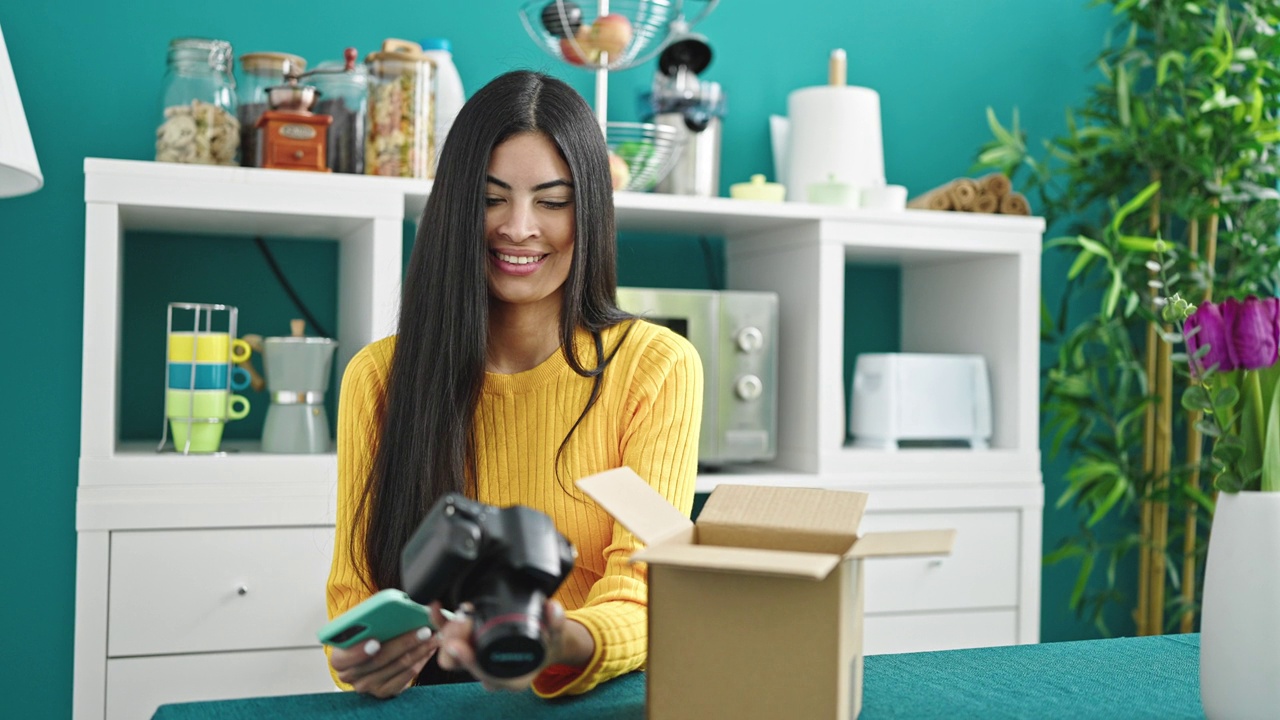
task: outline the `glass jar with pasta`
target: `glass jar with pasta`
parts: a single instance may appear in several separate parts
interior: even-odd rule
[[[230,43],[220,40],[197,38],[178,38],[170,42],[161,104],[162,112],[156,131],[156,161],[219,165],[236,165],[240,141],[240,126],[237,116],[237,98],[232,70],[232,49]]]
[[[368,115],[365,163],[365,174],[401,177],[430,178],[434,175],[435,138],[434,133],[435,91],[435,67],[433,61],[425,55],[417,43],[389,38],[384,43],[380,52],[370,53],[365,60],[368,70]]]

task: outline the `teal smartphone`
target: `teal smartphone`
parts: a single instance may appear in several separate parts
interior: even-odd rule
[[[332,620],[318,631],[317,636],[321,643],[341,648],[347,648],[372,639],[384,642],[407,632],[426,626],[435,629],[428,608],[415,602],[403,591],[396,589],[386,589],[375,594]]]

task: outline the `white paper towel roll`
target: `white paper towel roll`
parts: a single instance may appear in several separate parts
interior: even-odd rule
[[[787,198],[792,201],[804,201],[808,184],[829,181],[833,174],[836,180],[859,188],[884,186],[885,180],[879,94],[868,88],[849,86],[816,86],[793,91],[788,98],[788,113],[790,122],[787,182]]]

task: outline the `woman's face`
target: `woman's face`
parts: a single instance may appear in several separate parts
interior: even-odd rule
[[[556,147],[544,134],[523,133],[511,137],[494,149],[489,162],[485,206],[485,235],[489,260],[487,269],[490,297],[498,302],[516,305],[552,305],[559,312],[562,287],[568,276],[572,260],[575,233],[574,196],[571,173]]]

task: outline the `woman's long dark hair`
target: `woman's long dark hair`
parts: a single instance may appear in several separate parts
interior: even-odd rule
[[[608,363],[600,332],[630,317],[616,307],[616,244],[613,200],[606,144],[591,109],[577,92],[557,79],[525,70],[501,75],[477,92],[458,113],[440,155],[436,176],[417,235],[404,282],[398,331],[372,469],[352,527],[353,541],[363,534],[368,583],[377,588],[400,587],[400,551],[433,504],[448,491],[475,496],[476,466],[473,420],[484,382],[488,327],[488,291],[484,201],[491,150],[517,133],[534,132],[548,136],[570,168],[574,187],[575,239],[571,267],[562,292],[560,343],[569,366],[580,375],[595,378],[592,393],[570,436],[599,396],[601,374]],[[574,334],[581,327],[595,338],[595,361],[590,369],[576,356]],[[566,435],[556,458],[569,440]]]

